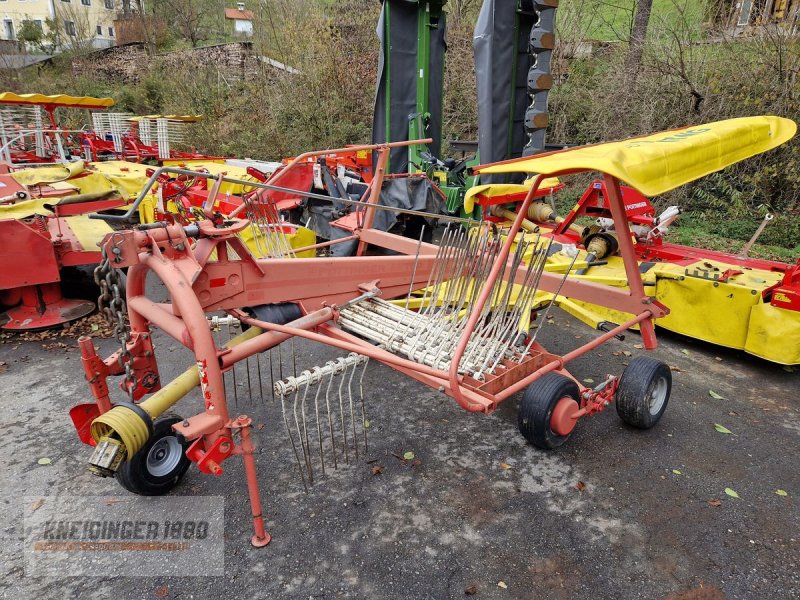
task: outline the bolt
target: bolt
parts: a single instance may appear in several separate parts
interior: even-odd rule
[[[220,445],[220,450],[223,452],[227,453],[230,449],[230,443],[228,442],[222,442]]]
[[[184,419],[182,423],[182,425],[184,428],[188,428],[190,425],[190,423],[188,419]]]
[[[438,389],[438,391],[443,392],[445,391],[445,387],[442,385],[440,385]]]

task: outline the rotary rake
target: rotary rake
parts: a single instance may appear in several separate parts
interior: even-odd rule
[[[452,398],[467,411],[490,413],[503,401],[524,390],[519,413],[519,429],[532,444],[549,449],[564,443],[580,418],[602,410],[616,397],[620,414],[628,423],[645,428],[654,425],[665,409],[671,384],[669,367],[644,356],[631,362],[621,379],[611,375],[597,388],[585,388],[568,373],[564,365],[638,323],[646,348],[656,348],[653,320],[668,311],[644,293],[630,238],[620,233],[620,248],[630,280],[629,291],[570,279],[543,269],[550,248],[534,235],[521,232],[522,215],[506,231],[488,223],[479,226],[455,217],[422,215],[450,221],[438,246],[372,229],[380,192],[390,150],[416,141],[332,150],[338,154],[375,151],[377,168],[363,201],[352,201],[358,225],[352,236],[296,250],[323,250],[334,244],[358,240],[358,256],[294,259],[285,250],[279,212],[267,192],[298,193],[275,185],[246,183],[267,190],[238,212],[249,219],[223,218],[213,212],[213,196],[204,208],[205,219],[188,225],[152,224],[110,234],[103,243],[109,280],[117,269],[127,267],[127,307],[130,329],[121,349],[103,361],[96,353],[90,338],[80,339],[84,369],[96,402],[73,407],[71,415],[82,440],[95,447],[89,466],[97,475],[115,476],[126,489],[142,494],[163,494],[176,484],[192,461],[203,473],[221,475],[223,462],[236,454],[243,457],[253,517],[253,545],[264,546],[271,540],[264,527],[249,416],[232,414],[238,403],[236,382],[231,404],[225,378],[246,377],[248,390],[264,395],[260,357],[269,357],[269,378],[274,379],[273,351],[279,354],[278,380],[271,386],[283,409],[285,426],[305,484],[367,447],[368,423],[361,380],[368,361],[378,361]],[[545,319],[532,328],[534,298],[540,290],[556,296],[563,293],[634,314],[633,318],[561,357],[547,352],[536,339]],[[151,333],[153,325],[194,352],[195,364],[176,379],[162,386]],[[298,372],[293,352],[291,376],[284,377],[282,342],[293,345],[296,337],[337,348],[347,356]],[[184,419],[164,414],[198,384],[203,403],[201,412]],[[610,202],[618,230],[628,231],[617,178],[606,175]],[[239,236],[250,227],[270,233],[264,257],[255,257]],[[162,281],[171,298],[169,303],[156,303],[145,294],[145,277],[149,272]],[[112,403],[106,378],[121,375],[126,399]],[[228,323],[247,329],[223,344],[215,331]],[[539,175],[518,213],[524,215],[545,175]],[[197,177],[236,182],[221,175],[197,173]],[[123,312],[115,309],[115,320],[123,322]]]

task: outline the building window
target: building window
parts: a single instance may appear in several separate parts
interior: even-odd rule
[[[81,4],[85,6],[91,6],[91,0],[81,0]]]
[[[14,40],[15,38],[14,25],[12,20],[6,19],[4,22],[4,28],[5,38],[8,40]]]
[[[98,36],[102,36],[102,27],[101,25],[97,25],[96,28],[96,33]]]
[[[70,36],[74,37],[76,36],[76,32],[75,23],[72,21],[66,21],[64,22],[65,30],[66,34]]]
[[[114,0],[104,0],[104,5],[106,9],[110,9],[113,10],[114,8]]]
[[[114,37],[114,31],[113,27],[109,27],[108,29],[108,33],[109,37]]]
[[[41,32],[43,32],[43,24],[42,20],[23,20],[22,23],[23,27],[33,27],[37,28]]]

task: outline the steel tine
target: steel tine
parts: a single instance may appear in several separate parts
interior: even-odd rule
[[[334,433],[333,421],[331,413],[330,400],[330,393],[333,381],[334,374],[333,373],[334,369],[332,369],[326,391],[326,396],[325,396],[331,444],[333,451],[334,469],[338,468],[337,462],[336,443]],[[325,365],[336,365],[332,361],[328,361]]]
[[[323,477],[325,476],[325,466],[323,446],[322,431],[319,410],[319,398],[322,387],[320,384],[322,379],[321,370],[319,367],[314,367],[312,371],[316,383],[318,384],[314,400],[317,431],[318,435],[319,450],[321,465],[321,469]]]
[[[338,391],[340,414],[340,422],[343,439],[343,451],[345,463],[349,463],[349,449],[347,441],[347,427],[345,419],[342,392],[344,381],[344,376],[342,376],[339,383]],[[343,359],[340,358],[336,360],[338,368],[340,365],[343,369],[347,367],[343,363]]]
[[[255,359],[256,364],[258,379],[258,383],[261,402],[264,403],[263,386],[262,380],[261,363],[261,354],[257,354]]]
[[[236,362],[231,367],[234,395],[234,402],[236,407],[238,407],[238,389],[236,375]],[[232,337],[231,330],[231,326],[229,322],[227,326],[228,328],[228,338],[230,339]]]
[[[297,448],[293,437],[286,412],[285,399],[285,395],[282,393],[281,398],[282,414],[285,425],[296,460],[299,472],[302,480],[305,493],[308,493],[308,489]]]
[[[304,452],[309,478],[309,483],[313,485],[313,469],[312,465],[310,445],[308,437],[308,432],[306,416],[306,400],[311,383],[311,371],[304,371],[302,375],[306,375],[306,384],[302,398],[301,411],[303,426],[304,443],[303,444]]]
[[[352,434],[352,438],[354,446],[355,456],[356,461],[359,461],[358,440],[356,432],[355,412],[353,404],[352,389],[352,381],[356,371],[356,364],[354,364],[350,370],[350,376],[347,385],[347,393],[350,411]],[[343,375],[343,378],[347,372],[347,366]],[[357,357],[356,353],[352,353],[353,357]]]
[[[245,364],[246,373],[247,377],[248,393],[248,397],[252,402],[252,389],[250,369],[250,357],[246,357]]]
[[[363,387],[363,381],[369,362],[369,358],[365,357],[364,366],[359,381],[359,391],[362,415],[362,426],[364,437],[364,451],[366,456],[368,452],[368,434],[367,436],[368,423],[366,415]]]
[[[273,350],[271,347],[269,351],[270,381],[270,387],[272,394],[272,400],[275,401],[276,397],[274,387],[274,377],[273,354]]]

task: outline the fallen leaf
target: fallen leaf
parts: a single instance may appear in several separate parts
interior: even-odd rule
[[[729,411],[728,414],[730,416],[737,416],[740,414],[735,411]]]
[[[720,357],[715,357],[715,360],[721,362],[724,360]]]
[[[264,429],[265,425],[264,423],[260,423],[256,425],[256,427],[259,431],[260,430]]]
[[[725,398],[719,394],[712,390],[709,390],[709,396],[715,399],[720,400],[724,400]]]
[[[464,589],[464,591],[465,595],[469,595],[469,596],[477,594],[478,589],[476,584],[472,584]]]
[[[377,464],[372,466],[372,475],[378,475],[382,474],[384,469],[381,465]]]
[[[500,468],[504,470],[512,469],[513,468],[512,465],[505,463],[500,463]]]
[[[725,488],[725,491],[724,489],[725,494],[733,498],[740,499],[740,497],[737,492],[730,488]]]
[[[404,460],[408,460],[409,461],[414,459],[415,455],[413,452],[409,451],[407,452],[405,452],[403,456]]]
[[[99,329],[99,325],[95,323],[92,323],[91,326],[91,331],[93,332],[97,332]]]
[[[620,356],[622,353],[619,351],[614,351],[613,353],[612,351],[612,356]]]
[[[155,589],[155,597],[158,598],[164,598],[168,596],[169,592],[169,588],[166,586],[161,586]]]
[[[792,373],[796,371],[796,368],[793,366],[789,365],[785,365],[782,367],[784,371]]]
[[[46,457],[42,457],[44,458],[41,458],[36,462],[40,465],[47,465],[51,464],[51,459]]]
[[[684,371],[679,367],[675,366],[670,366],[671,371],[680,372]]]
[[[44,503],[44,499],[40,498],[33,503],[31,507],[31,512],[34,512],[40,508]],[[785,491],[784,494],[785,496]]]
[[[690,352],[686,349],[681,349],[681,353],[688,356],[690,355]]]
[[[577,339],[582,339],[583,336],[581,335],[575,335],[574,338]]]
[[[508,586],[507,585],[504,581],[499,581],[497,585],[499,587],[503,589],[507,589]]]
[[[683,473],[680,470],[676,469],[672,469],[673,474],[680,475]]]
[[[722,425],[718,424],[714,424],[714,427],[717,432],[724,434],[732,434],[732,431],[731,431]]]
[[[366,429],[370,427],[370,422],[369,420],[365,420],[363,426]]]
[[[632,346],[636,349],[643,349],[643,344],[635,344]]]
[[[623,351],[622,354],[627,357],[633,356],[631,355],[633,354],[629,351]]]
[[[783,496],[783,497],[788,496],[788,493],[786,491],[781,489],[777,489],[775,492],[776,495]]]
[[[584,381],[584,383],[590,383],[588,384],[594,383],[594,380],[591,378],[586,378],[582,381]]]
[[[713,507],[717,507],[721,506],[721,501],[718,499],[712,499],[707,502],[709,506]]]
[[[579,492],[583,492],[586,488],[586,484],[584,482],[580,481],[578,481],[575,486],[575,487]]]

